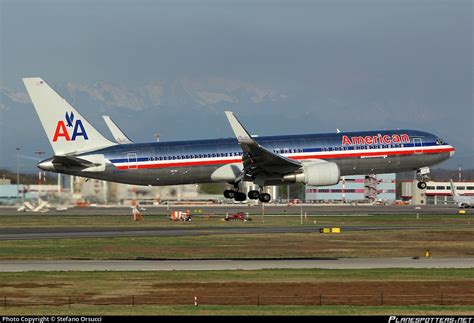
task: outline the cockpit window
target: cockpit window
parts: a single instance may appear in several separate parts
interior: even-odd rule
[[[436,140],[436,144],[439,145],[443,145],[444,143],[444,141],[442,139],[438,138]]]

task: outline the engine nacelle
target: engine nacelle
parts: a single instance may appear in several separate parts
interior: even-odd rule
[[[316,186],[323,186],[334,185],[338,183],[340,179],[340,170],[336,163],[330,162],[320,162],[318,163],[314,163],[303,166],[303,172],[298,174],[293,174],[285,175],[283,178],[284,181],[295,182],[302,182],[307,185]]]

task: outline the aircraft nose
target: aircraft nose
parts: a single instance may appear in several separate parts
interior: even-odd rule
[[[55,168],[53,162],[52,164],[52,160],[46,160],[37,164],[37,167],[45,171],[53,171]]]

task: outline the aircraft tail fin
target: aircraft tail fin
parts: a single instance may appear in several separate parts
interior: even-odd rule
[[[76,110],[63,98],[57,93],[44,81],[38,77],[22,79],[30,97],[55,154],[56,155],[63,155],[89,151],[114,145],[115,144],[104,137]]]
[[[458,195],[454,184],[451,178],[450,182],[451,188],[451,193],[453,197],[457,196]]]

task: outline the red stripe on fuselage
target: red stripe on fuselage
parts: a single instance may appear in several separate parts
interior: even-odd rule
[[[316,159],[326,159],[345,158],[364,157],[385,156],[417,154],[417,155],[428,154],[442,153],[454,151],[454,148],[442,148],[438,149],[429,149],[423,150],[423,152],[415,153],[415,150],[406,150],[375,152],[349,153],[331,154],[318,154],[301,156],[287,157],[295,160]],[[199,161],[192,161],[168,163],[132,165],[128,164],[126,165],[116,166],[119,170],[129,169],[129,168],[133,169],[137,168],[142,169],[158,168],[179,167],[193,166],[227,164],[240,162],[243,160],[239,159],[223,160]],[[416,150],[421,150],[421,148]]]
[[[135,168],[144,168],[142,169],[151,168],[162,168],[175,167],[196,166],[207,165],[224,164],[241,162],[243,160],[241,159],[234,159],[230,160],[217,160],[205,161],[183,162],[179,162],[156,164],[149,164],[137,165],[137,167],[132,167]],[[130,164],[123,166],[117,166],[118,169],[128,169]]]

